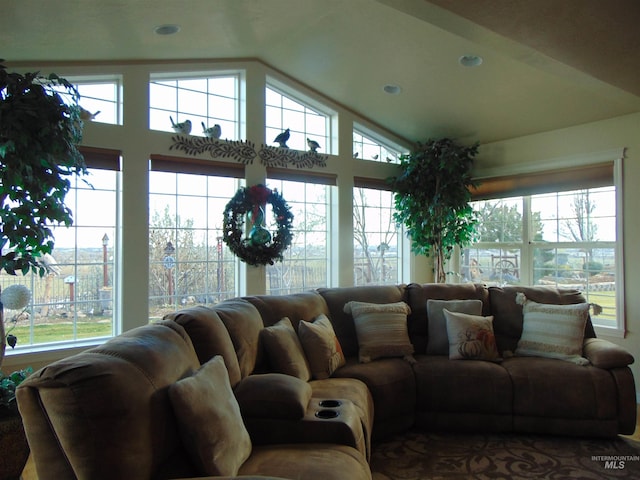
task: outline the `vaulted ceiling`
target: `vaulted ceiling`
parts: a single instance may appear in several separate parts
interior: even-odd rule
[[[640,112],[640,3],[636,0],[321,0],[82,0],[22,0],[2,2],[0,9],[0,55],[10,67],[61,61],[130,61],[135,60],[256,58],[394,133],[411,141],[449,135],[463,142],[479,141],[485,143]],[[177,23],[181,30],[171,37],[154,34],[154,26]],[[464,55],[482,56],[481,66],[464,68],[457,60]],[[399,85],[401,93],[393,96],[382,91],[385,84]]]

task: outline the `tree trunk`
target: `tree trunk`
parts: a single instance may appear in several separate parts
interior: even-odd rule
[[[440,249],[436,249],[434,253],[434,276],[436,283],[442,283],[442,284],[446,283],[446,276],[445,267],[444,252]]]

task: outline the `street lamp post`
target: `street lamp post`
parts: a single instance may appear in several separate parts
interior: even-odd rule
[[[163,264],[167,274],[168,280],[168,293],[170,302],[173,296],[174,292],[174,288],[173,269],[175,265],[175,258],[172,256],[175,252],[175,248],[172,243],[173,242],[168,241],[164,250],[165,258],[164,256]]]
[[[106,232],[102,238],[103,254],[103,287],[107,287],[109,283],[108,274],[107,252],[107,248],[109,243],[109,238]]]

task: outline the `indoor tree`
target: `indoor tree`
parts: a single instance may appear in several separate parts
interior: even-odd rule
[[[445,262],[451,257],[454,246],[464,247],[472,242],[476,234],[477,220],[475,213],[470,205],[471,195],[469,188],[478,186],[471,176],[473,161],[478,149],[478,144],[467,146],[457,145],[453,139],[444,138],[435,140],[431,139],[424,143],[418,142],[415,149],[408,154],[400,156],[399,174],[388,179],[394,193],[395,210],[394,217],[397,222],[403,224],[412,243],[413,253],[434,257],[435,280],[443,284],[446,280]]]
[[[0,271],[13,275],[18,273],[27,274],[30,270],[42,276],[46,273],[46,266],[38,260],[46,254],[52,252],[54,246],[53,225],[72,225],[72,212],[65,204],[65,197],[71,187],[70,176],[87,174],[86,167],[83,157],[77,148],[82,136],[81,109],[78,104],[79,95],[75,87],[64,79],[54,74],[43,76],[38,73],[22,73],[8,72],[0,59]],[[70,96],[72,102],[64,103],[61,92]],[[5,336],[1,335],[0,342],[5,343]]]

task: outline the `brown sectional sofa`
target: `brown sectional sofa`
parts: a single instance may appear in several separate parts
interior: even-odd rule
[[[412,284],[408,285],[333,288],[282,296],[250,296],[222,302],[211,308],[193,306],[169,315],[162,322],[132,330],[84,353],[57,362],[37,372],[17,389],[18,402],[40,479],[161,478],[200,477],[179,412],[175,412],[167,391],[215,358],[222,357],[245,427],[251,438],[251,451],[236,472],[245,478],[274,478],[371,479],[368,463],[372,441],[409,429],[546,433],[563,435],[612,436],[634,432],[636,407],[634,378],[628,366],[634,358],[622,348],[596,337],[589,319],[585,328],[583,355],[591,362],[585,366],[558,359],[505,355],[516,348],[523,330],[523,308],[514,301],[518,291],[534,302],[565,305],[585,302],[579,292],[543,287],[488,287],[476,284]],[[297,332],[299,321],[311,322],[320,315],[327,315],[347,361],[328,378],[299,378],[276,371],[273,351],[267,351],[264,330],[288,316]],[[430,353],[427,300],[477,299],[482,301],[482,315],[493,315],[493,329],[502,361],[450,360],[448,355]],[[406,328],[414,351],[413,358],[400,356],[380,358],[367,363],[359,362],[359,343],[353,316],[345,312],[345,304],[351,301],[387,304],[404,301],[410,308]],[[326,400],[338,400],[333,405],[323,406]]]

